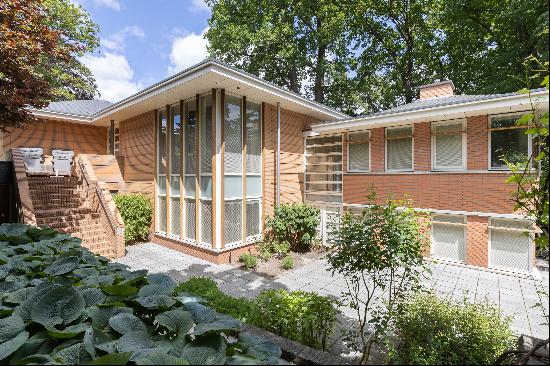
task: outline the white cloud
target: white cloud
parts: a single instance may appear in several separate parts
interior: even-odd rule
[[[143,87],[138,83],[132,81],[134,73],[127,60],[123,55],[107,52],[102,55],[86,55],[82,58],[82,62],[90,69],[96,80],[99,91],[102,99],[115,102],[120,100],[139,91]]]
[[[208,42],[204,37],[204,35],[207,30],[206,28],[200,35],[193,33],[174,38],[171,49],[170,56],[169,55],[171,64],[168,69],[169,74],[173,74],[193,65],[205,59],[208,55],[207,48]]]
[[[122,52],[125,48],[125,40],[127,36],[134,36],[139,38],[143,38],[145,36],[145,32],[141,28],[137,26],[127,26],[121,30],[105,38],[101,39],[101,45],[107,49]]]
[[[105,6],[117,11],[120,11],[120,4],[118,0],[92,0],[98,5],[100,5]]]
[[[210,8],[209,7],[206,3],[205,0],[192,0],[190,9],[194,12],[210,12]]]

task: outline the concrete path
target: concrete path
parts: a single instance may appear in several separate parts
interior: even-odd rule
[[[316,292],[322,295],[338,298],[346,286],[343,278],[331,274],[327,269],[327,263],[323,260],[313,261],[295,270],[289,271],[277,278],[269,278],[229,265],[217,265],[164,247],[153,243],[146,243],[127,247],[127,255],[116,262],[127,264],[134,270],[146,269],[154,273],[167,273],[178,281],[183,281],[190,277],[196,276],[209,277],[218,283],[221,290],[231,295],[252,298],[262,290],[268,288],[282,288],[290,291],[299,290]],[[461,300],[466,296],[469,300],[488,301],[499,307],[502,313],[513,317],[512,326],[514,331],[520,334],[526,334],[541,338],[547,338],[549,334],[548,325],[543,325],[545,320],[541,309],[534,306],[538,303],[542,305],[548,315],[548,299],[540,296],[539,291],[549,292],[548,274],[543,272],[543,279],[520,278],[452,264],[432,263],[432,275],[426,281],[426,285],[431,287],[442,296],[450,296],[454,299]],[[343,309],[345,315],[351,318],[355,317],[352,309]]]

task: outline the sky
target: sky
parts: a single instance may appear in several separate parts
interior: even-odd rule
[[[90,13],[92,19],[100,28],[100,47],[92,54],[85,55],[81,60],[92,72],[96,80],[101,99],[115,102],[135,93],[142,89],[200,61],[207,57],[207,42],[203,37],[211,11],[202,0],[73,0]]]

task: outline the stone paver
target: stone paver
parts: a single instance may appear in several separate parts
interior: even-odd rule
[[[154,273],[167,273],[179,282],[194,276],[210,277],[217,282],[221,290],[233,296],[253,298],[266,288],[281,288],[291,291],[299,290],[316,292],[326,296],[338,298],[345,287],[344,279],[327,271],[327,263],[323,260],[318,260],[276,278],[267,278],[230,265],[217,265],[164,247],[153,243],[147,243],[127,247],[128,255],[116,261],[127,265],[133,269],[146,269]],[[512,277],[508,275],[489,272],[484,270],[444,263],[432,263],[432,275],[424,280],[426,286],[432,287],[439,295],[451,297],[456,300],[461,300],[465,297],[473,301],[487,301],[499,307],[502,314],[512,316],[512,327],[515,332],[545,339],[549,332],[548,325],[541,325],[545,320],[541,309],[534,306],[541,303],[548,314],[548,299],[542,299],[538,291],[549,291],[548,274],[543,272],[542,279]],[[354,317],[354,312],[343,308],[344,316]]]

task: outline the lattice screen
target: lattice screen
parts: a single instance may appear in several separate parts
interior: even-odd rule
[[[201,244],[212,244],[212,201],[201,201]]]
[[[225,143],[224,169],[226,173],[242,173],[242,124],[241,101],[240,99],[232,96],[226,96],[224,133]]]
[[[247,121],[246,126],[247,144],[246,169],[248,173],[254,173],[261,174],[261,138],[260,115],[260,105],[258,104],[247,102]]]
[[[466,253],[466,242],[464,226],[452,225],[448,223],[464,223],[464,217],[453,217],[437,216],[432,223],[432,252],[434,256],[460,261],[464,261]]]
[[[196,123],[195,100],[186,103],[187,113],[187,120],[185,126],[184,138],[185,140],[184,148],[185,154],[184,153],[185,165],[185,174],[195,174],[196,152],[196,145],[195,141],[196,135]]]
[[[242,201],[236,201],[232,202],[225,202],[225,208],[224,219],[225,217],[224,242],[228,244],[242,241]]]
[[[528,235],[521,231],[506,230],[505,228],[522,229],[529,229],[530,223],[507,220],[503,220],[491,219],[491,265],[529,271],[529,260],[530,240]],[[494,228],[496,227],[501,227],[504,229]]]
[[[200,152],[201,160],[200,164],[202,173],[210,173],[212,169],[212,145],[213,141],[212,136],[212,113],[211,96],[203,96],[200,100],[201,104],[201,108],[200,121],[201,125],[200,136]]]
[[[178,198],[171,198],[171,206],[170,210],[171,216],[170,215],[171,229],[171,234],[175,236],[180,237],[181,236],[180,221],[181,217],[180,208],[180,199]]]
[[[260,201],[248,201],[246,207],[247,223],[246,225],[247,237],[254,236],[260,234]]]
[[[166,214],[167,208],[166,197],[162,196],[158,197],[158,205],[159,203],[158,211],[158,215],[159,215],[158,219],[159,231],[164,232],[168,231],[167,230],[167,219]]]
[[[193,240],[197,239],[196,238],[196,215],[195,217],[196,211],[196,205],[195,200],[189,199],[185,199],[184,204],[185,202],[185,215],[184,215],[186,230],[186,238]]]

